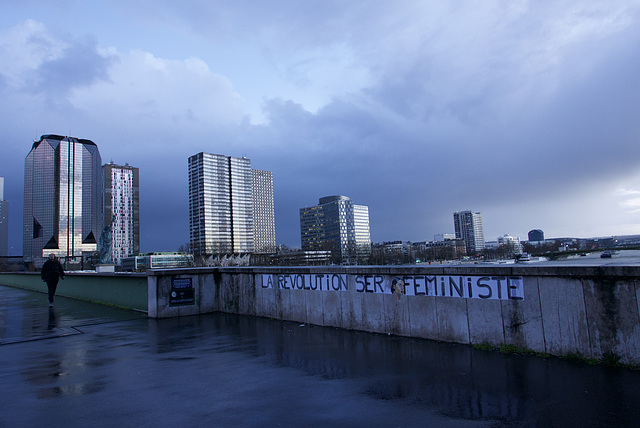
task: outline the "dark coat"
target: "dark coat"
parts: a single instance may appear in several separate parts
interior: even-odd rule
[[[56,260],[47,259],[44,264],[41,271],[41,277],[44,281],[49,282],[57,282],[59,277],[64,279],[65,275],[64,269],[60,263]]]

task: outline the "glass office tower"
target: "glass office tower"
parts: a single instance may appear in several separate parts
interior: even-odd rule
[[[102,206],[103,183],[101,157],[97,146],[93,141],[55,135],[44,135],[35,142],[25,160],[23,248],[23,258],[26,263],[33,263],[37,268],[41,266],[48,254],[53,253],[66,262],[82,263],[84,257],[95,254],[103,223]]]
[[[371,245],[369,221],[369,213],[368,206],[353,204],[354,222],[354,236],[358,263],[362,263],[367,262],[371,254]]]
[[[122,166],[111,163],[103,165],[104,179],[104,212],[105,226],[111,225],[111,235],[112,239],[111,258],[114,264],[120,265],[123,258],[140,253],[139,210],[139,169],[128,165]]]
[[[366,206],[353,204],[352,200],[345,196],[338,195],[319,198],[319,205],[300,209],[301,245],[303,251],[314,251],[331,250],[335,262],[344,264],[353,264],[366,263],[370,256],[371,249],[368,207]]]

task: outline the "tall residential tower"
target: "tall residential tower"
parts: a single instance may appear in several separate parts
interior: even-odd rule
[[[103,220],[102,205],[103,186],[101,157],[97,146],[93,141],[55,135],[44,135],[35,142],[25,160],[23,242],[23,258],[26,263],[33,263],[37,267],[41,267],[47,254],[53,253],[64,260],[82,263],[84,257],[95,254],[97,250],[97,241],[102,231]]]
[[[305,251],[331,250],[335,261],[344,264],[355,264],[368,262],[371,252],[371,248],[368,207],[363,205],[355,205],[351,199],[345,196],[338,195],[320,198],[317,206],[300,208],[301,247]]]
[[[268,254],[275,253],[276,249],[274,209],[273,186],[273,181],[272,172],[252,169],[252,186],[253,208],[254,220],[253,224],[254,228],[254,236],[255,252]]]
[[[273,219],[273,190],[271,172],[252,170],[250,160],[246,158],[238,158],[201,152],[189,158],[189,196],[190,246],[195,255],[200,255],[265,252],[275,247],[275,225]]]
[[[479,254],[485,247],[485,243],[482,218],[480,212],[474,212],[466,210],[468,211],[458,211],[453,214],[454,218],[455,236],[458,239],[462,239],[465,244],[467,255],[472,256]]]
[[[111,163],[103,165],[104,185],[104,214],[105,226],[111,226],[111,259],[114,264],[120,265],[122,259],[132,254],[138,254],[140,249],[139,204],[139,169],[128,165],[121,166]]]

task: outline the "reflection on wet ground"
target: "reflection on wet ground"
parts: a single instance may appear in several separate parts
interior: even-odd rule
[[[265,319],[220,314],[161,320],[140,318],[138,314],[81,302],[57,305],[52,320],[39,294],[0,287],[0,339],[16,328],[39,335],[41,330],[74,328],[78,334],[0,345],[0,426],[30,425],[77,426],[197,425],[236,426],[495,426],[634,426],[640,418],[640,372],[559,360],[478,351],[466,346],[333,329]],[[27,302],[21,316],[19,301]],[[39,305],[30,307],[33,298]]]
[[[102,305],[92,305],[82,301],[56,296],[54,308],[49,308],[47,294],[15,289],[0,285],[0,345],[19,342],[71,335],[80,333],[77,328],[82,326],[131,319],[146,318],[146,315],[138,312],[126,311]]]

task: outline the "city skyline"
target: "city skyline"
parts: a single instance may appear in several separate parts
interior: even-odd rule
[[[81,6],[67,0],[61,3],[15,2],[4,5],[0,23],[0,120],[3,130],[0,176],[5,177],[5,200],[10,201],[10,255],[22,254],[23,163],[32,141],[43,134],[77,135],[97,143],[105,160],[136,165],[144,172],[140,184],[141,251],[174,251],[189,240],[188,176],[183,159],[202,150],[253,159],[255,169],[273,171],[276,243],[299,246],[298,209],[320,195],[345,194],[370,208],[371,241],[428,240],[436,234],[452,233],[451,212],[469,208],[482,212],[487,241],[507,233],[525,240],[529,230],[542,229],[547,237],[590,237],[640,234],[640,123],[640,90],[635,80],[640,71],[640,6],[634,1],[583,1],[503,4],[460,2],[444,5],[404,0],[392,4],[357,1],[342,4],[311,1],[302,4],[274,1],[251,5],[155,2],[153,7],[144,4],[83,2]],[[59,30],[61,20],[74,21],[73,29]]]

